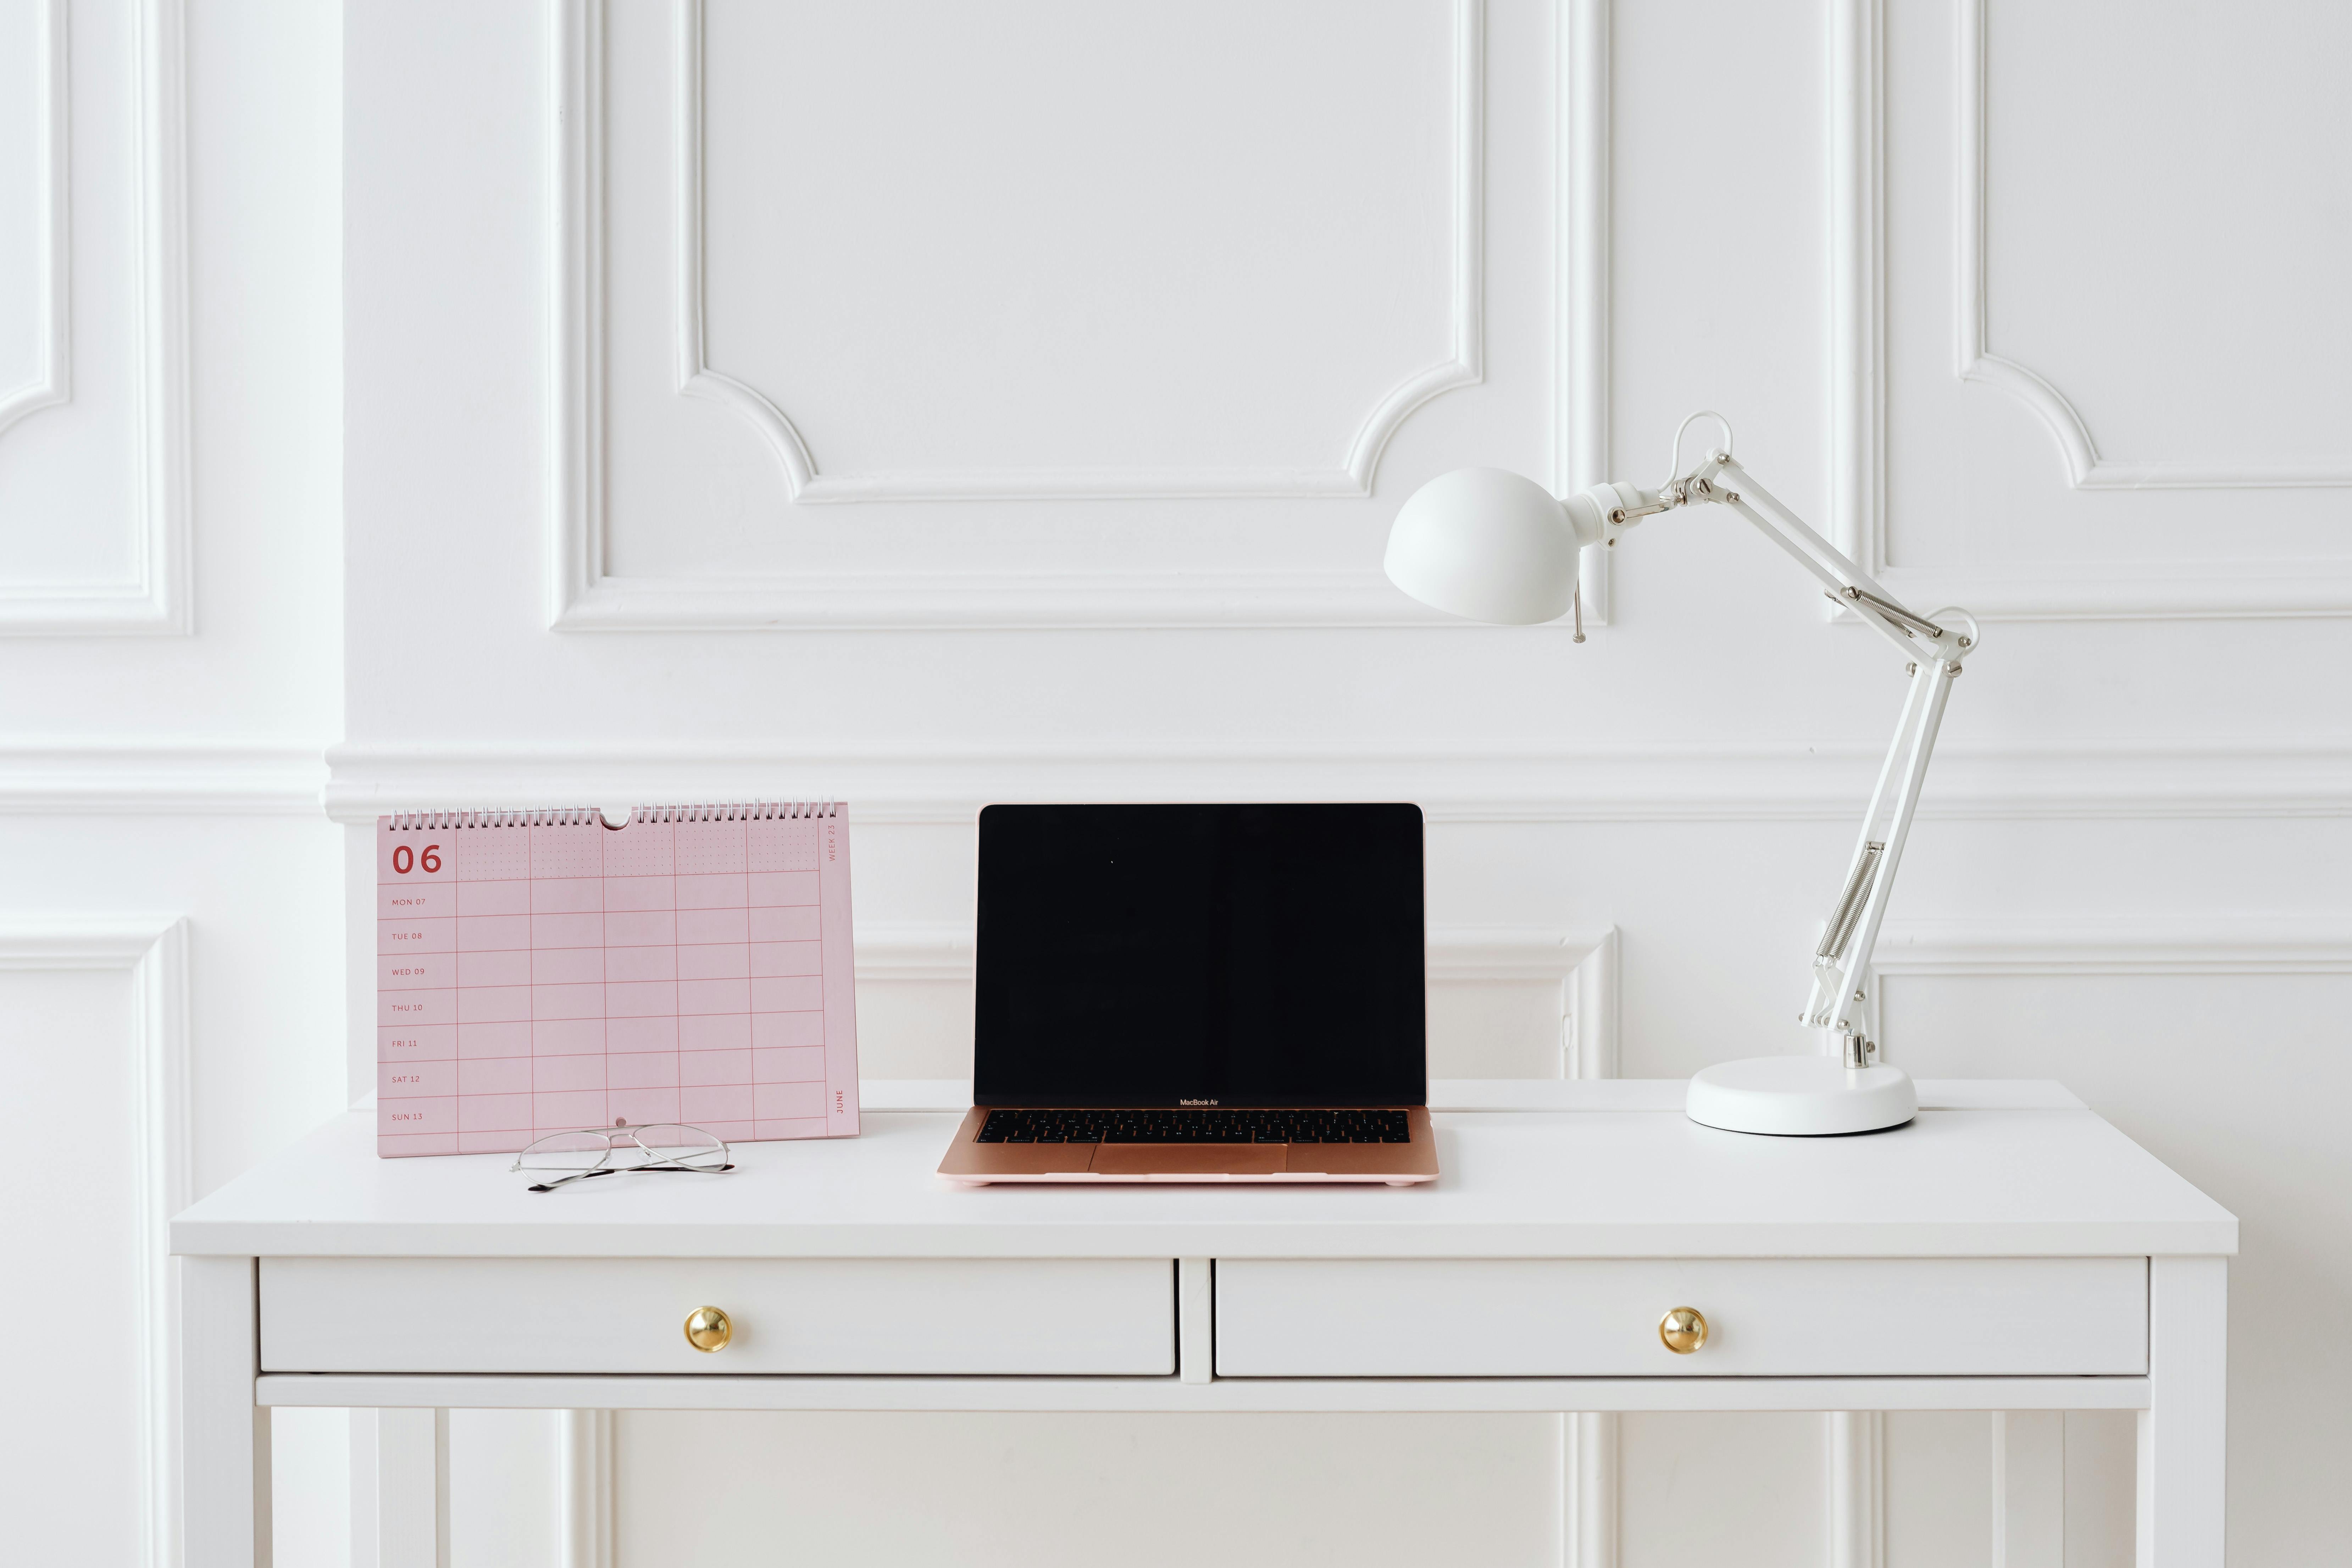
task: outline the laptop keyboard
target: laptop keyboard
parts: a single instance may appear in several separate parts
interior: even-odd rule
[[[1296,1143],[1409,1143],[1412,1138],[1406,1111],[1398,1109],[1240,1109],[1203,1108],[1122,1110],[1011,1108],[992,1110],[975,1141],[983,1143],[1180,1143],[1201,1144]]]

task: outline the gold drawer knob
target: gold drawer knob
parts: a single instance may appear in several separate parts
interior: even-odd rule
[[[1677,1307],[1667,1311],[1660,1321],[1658,1328],[1659,1337],[1667,1349],[1677,1354],[1691,1354],[1699,1350],[1706,1342],[1708,1331],[1706,1321],[1697,1310],[1687,1307]]]
[[[731,1340],[732,1325],[727,1312],[716,1307],[705,1306],[697,1309],[687,1317],[684,1325],[685,1337],[693,1348],[702,1352],[716,1352],[726,1348]]]

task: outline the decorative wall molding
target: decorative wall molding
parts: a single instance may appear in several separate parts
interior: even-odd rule
[[[973,978],[975,944],[971,927],[948,923],[860,921],[856,931],[856,980],[862,984],[971,984]]]
[[[132,189],[125,195],[134,212],[137,424],[133,445],[133,575],[119,582],[0,582],[0,635],[184,635],[192,631],[185,220],[184,47],[182,0],[141,0],[133,11],[135,132]],[[0,405],[0,429],[42,407],[70,398],[70,214],[73,184],[67,124],[70,61],[64,0],[51,0],[46,14],[49,127],[47,267],[52,271],[46,349],[50,367],[39,390]]]
[[[68,0],[47,0],[38,7],[41,144],[36,184],[41,271],[37,305],[38,365],[34,377],[20,386],[0,393],[0,433],[37,409],[65,402],[70,397],[70,88]]]
[[[1612,479],[1610,446],[1612,287],[1611,283],[1612,120],[1612,0],[1562,0],[1556,12],[1559,57],[1555,80],[1558,238],[1555,363],[1559,376],[1554,398],[1559,454],[1554,493],[1567,496]],[[1583,616],[1589,625],[1608,625],[1611,612],[1610,552],[1597,544],[1580,552],[1580,574]]]
[[[1881,1020],[1886,978],[1899,976],[2279,975],[2352,973],[2352,922],[2339,916],[2201,912],[2178,915],[2092,913],[2068,917],[2040,914],[2020,919],[1916,919],[1886,921],[1873,957],[1865,1025],[1870,1035],[1884,1039]]]
[[[155,744],[131,741],[0,742],[0,816],[184,815],[317,815],[326,775],[322,749],[235,744]]]
[[[1433,926],[1428,932],[1428,982],[1433,985],[1547,981],[1556,986],[1563,1079],[1616,1078],[1619,1067],[1619,932],[1614,926],[1589,927],[1565,932],[1541,929],[1497,926]]]
[[[622,580],[605,576],[607,510],[604,484],[604,107],[605,0],[544,0],[547,123],[542,188],[546,200],[547,271],[543,293],[549,355],[545,410],[546,611],[551,630],[583,623],[578,616],[611,611]],[[656,580],[651,588],[667,604],[669,580]]]
[[[573,1409],[556,1412],[558,1500],[557,1568],[614,1568],[614,1412]]]
[[[1565,1413],[1561,1415],[1561,1568],[1617,1568],[1621,1559],[1620,1506],[1621,1418],[1616,1413]]]
[[[176,1568],[179,1563],[178,1361],[177,1287],[169,1255],[168,1220],[194,1198],[188,1065],[187,921],[171,915],[0,915],[0,971],[123,971],[131,984],[131,1083],[133,1137],[126,1157],[135,1195],[135,1341],[131,1347],[138,1394],[131,1502],[138,1515],[139,1561],[147,1568]]]
[[[1618,934],[1614,926],[1591,927],[1570,931],[1502,926],[1432,926],[1427,935],[1427,975],[1430,985],[1548,982],[1557,986],[1562,1078],[1615,1078],[1618,1065]],[[856,931],[856,979],[864,984],[972,983],[974,941],[968,926],[911,922],[861,922]]]
[[[2019,570],[1980,566],[1874,567],[1880,582],[1908,603],[1933,606],[1958,605],[1985,621],[2077,621],[2329,618],[2352,615],[2352,559],[2263,562],[2053,562]]]
[[[1823,1417],[1826,1427],[1830,1568],[1885,1568],[1885,1414],[1873,1412],[1828,1412]]]
[[[2300,618],[2352,615],[2352,559],[2250,562],[2048,562],[2026,566],[1906,567],[1889,563],[1886,535],[1884,42],[1882,0],[1828,0],[1830,120],[1829,346],[1830,536],[1840,548],[1906,600],[1929,605],[1958,604],[1985,620],[2111,620],[2162,618]],[[2115,463],[2101,458],[2080,415],[2045,377],[1990,350],[1986,313],[1985,0],[1957,0],[1954,327],[1958,377],[2001,388],[2034,410],[2057,440],[2074,489],[2245,489],[2352,485],[2352,462],[2336,460],[2288,466]]]
[[[1056,468],[961,473],[823,473],[790,418],[773,400],[747,383],[709,367],[704,302],[704,138],[703,0],[675,0],[671,89],[676,151],[674,229],[679,392],[711,399],[740,416],[764,439],[783,470],[794,500],[803,504],[895,500],[1105,500],[1369,497],[1380,455],[1402,421],[1430,398],[1483,379],[1484,0],[1453,0],[1452,272],[1449,299],[1452,346],[1449,358],[1409,374],[1362,417],[1339,465],[1331,468],[1200,469]]]
[[[2061,390],[2033,370],[1990,350],[1987,308],[1988,258],[1986,245],[1989,175],[1987,148],[1988,0],[1958,0],[1956,41],[1956,292],[1957,365],[1960,379],[1993,385],[2021,400],[2040,417],[2060,447],[2073,488],[2089,489],[2315,488],[2352,486],[2352,460],[2342,457],[2290,464],[2117,462],[2101,458],[2086,423]]]
[[[2174,916],[2091,914],[2069,918],[2041,915],[2017,920],[1888,920],[1874,958],[1874,969],[1889,975],[2078,975],[2352,973],[2352,924],[2339,917],[2201,913]]]
[[[1374,570],[1261,573],[1193,571],[1032,573],[1007,571],[907,576],[883,572],[813,571],[777,580],[599,576],[589,585],[583,563],[599,558],[567,524],[551,548],[551,560],[583,563],[576,591],[560,587],[551,630],[654,631],[1118,629],[1408,626],[1477,630],[1472,624],[1422,608]]]
[[[1829,339],[1828,477],[1830,538],[1867,572],[1883,575],[1885,498],[1884,86],[1883,0],[1829,0],[1827,12],[1829,107]]]
[[[932,629],[1467,626],[1412,604],[1375,570],[1339,568],[1301,572],[982,572],[910,577],[889,572],[811,571],[774,579],[607,576],[607,527],[604,479],[604,0],[548,0],[551,130],[548,144],[550,363],[546,613],[552,630]],[[1384,445],[1412,412],[1443,392],[1483,378],[1484,289],[1484,0],[1454,0],[1454,354],[1402,381],[1362,420],[1339,467],[1326,470],[1123,472],[1062,469],[1003,475],[824,475],[783,412],[753,387],[708,367],[702,329],[699,0],[674,0],[678,373],[683,391],[731,406],[769,441],[799,501],[1368,497]],[[1606,469],[1607,0],[1560,0],[1564,79],[1602,93],[1559,119],[1563,352],[1575,357],[1558,379],[1556,425],[1563,476]],[[1582,566],[1587,623],[1606,624],[1609,591],[1606,555],[1589,550]]]
[[[1160,743],[1067,747],[680,745],[642,743],[533,746],[345,744],[330,749],[326,811],[339,822],[368,821],[383,810],[788,795],[846,798],[858,822],[962,824],[992,799],[1393,798],[1420,801],[1432,822],[1852,821],[1861,810],[1882,757],[1874,747],[1804,745],[1483,750],[1429,745]],[[2141,745],[2000,749],[1943,746],[1919,807],[1923,818],[1998,820],[2335,817],[2352,815],[2352,747]]]

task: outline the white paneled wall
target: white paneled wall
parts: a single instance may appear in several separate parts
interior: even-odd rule
[[[1181,1564],[1205,1562],[1444,1562],[1472,1552],[1481,1563],[1528,1563],[1556,1562],[1560,1418],[1548,1415],[1403,1415],[1374,1421],[1320,1415],[1201,1416],[834,1414],[816,1415],[628,1412],[616,1417],[617,1562],[757,1560],[997,1565]]]
[[[341,1008],[339,834],[317,811],[323,747],[340,730],[340,19],[334,8],[209,3],[190,16],[176,0],[0,0],[0,1107],[9,1124],[9,1199],[0,1206],[6,1422],[0,1493],[11,1558],[168,1568],[177,1561],[171,1324],[175,1291],[162,1226],[171,1212],[286,1142],[348,1099],[334,1040]],[[341,1425],[304,1415],[279,1452],[290,1549],[345,1537]]]
[[[2144,22],[2090,114],[2064,85],[2114,22],[2098,7],[1817,0],[1403,0],[1375,5],[889,8],[614,0],[488,18],[462,6],[355,7],[346,176],[351,215],[350,718],[328,798],[347,823],[389,805],[835,791],[856,802],[867,1070],[951,1074],[964,1064],[971,808],[991,797],[1411,796],[1431,811],[1434,1070],[1666,1073],[1796,1042],[1781,1025],[1899,677],[1727,518],[1677,519],[1588,567],[1595,637],[1441,626],[1381,586],[1379,543],[1400,498],[1438,471],[1488,461],[1550,479],[1654,478],[1674,418],[1701,404],[1727,409],[1759,474],[1903,585],[2001,617],[1958,696],[1886,954],[1889,1051],[1927,1069],[2064,1077],[2286,1248],[2240,1268],[2239,1322],[2262,1338],[2332,1286],[2269,1300],[2264,1282],[2352,1246],[2326,1205],[2288,1200],[2230,1130],[2286,1114],[2284,1181],[2334,1179],[2328,1121],[2216,1070],[2221,1018],[2258,1019],[2281,1061],[2316,1054],[2342,1004],[2343,894],[2313,872],[2351,850],[2352,733],[2285,673],[2342,658],[2336,376],[2280,326],[2347,348],[2325,268],[2341,204],[2280,202],[2261,256],[2178,215],[2249,160],[2279,186],[2343,188],[2337,100],[2299,76],[2214,138],[2154,87],[2209,54],[2228,81],[2263,71],[2270,34]],[[1521,1531],[1531,1482],[1511,1465],[1385,1492],[1376,1561],[1446,1525],[1451,1556],[1594,1563],[1985,1561],[2098,1563],[2129,1553],[2128,1452],[2107,1425],[1990,1416],[1584,1419],[1538,1433],[1475,1420],[1431,1444],[1549,1444],[1551,1536]],[[622,1420],[612,1457],[620,1562],[685,1531],[716,1552],[870,1537],[881,1560],[948,1557],[959,1488],[989,1474],[1010,1532],[1052,1555],[1070,1477],[1096,1473],[1104,1426],[774,1418]],[[2239,1550],[2292,1555],[2344,1526],[2286,1479],[2347,1453],[2297,1380],[2240,1357]],[[1227,1468],[1258,1427],[1134,1431],[1144,1486],[1254,1512]],[[688,1433],[708,1433],[729,1464],[840,1479],[697,1515],[674,1506]],[[1262,1458],[1292,1517],[1354,1518],[1339,1422],[1317,1452]]]
[[[2352,217],[2322,191],[2343,189],[2347,110],[2314,60],[2352,39],[2352,20],[2339,7],[2277,5],[2124,28],[2098,6],[1958,0],[1951,6],[1888,5],[1878,56],[1850,56],[1833,89],[1879,111],[1850,121],[1853,163],[1880,171],[1880,200],[1845,198],[1838,216],[1862,261],[1840,292],[1861,350],[1832,367],[1858,414],[1832,437],[1857,482],[1842,526],[1906,593],[1962,599],[1984,612],[2066,618],[2340,615],[2352,605],[2343,491],[2352,485],[2352,388],[2322,359],[2298,350],[2352,338],[2352,307],[2327,278],[2352,238]],[[2208,116],[2158,112],[2154,106],[2184,92],[2252,111]]]
[[[169,0],[78,8],[65,0],[17,0],[0,19],[0,57],[10,78],[0,119],[0,156],[6,208],[0,266],[0,431],[13,435],[0,482],[0,528],[8,569],[0,582],[0,629],[48,635],[187,632],[190,626],[186,123],[182,98],[185,58],[180,5]]]
[[[0,973],[0,1103],[56,1107],[51,1115],[33,1121],[21,1152],[25,1168],[5,1237],[20,1279],[70,1279],[82,1304],[72,1318],[110,1345],[142,1348],[152,1342],[152,1285],[141,1278],[142,1213],[135,1175],[121,1162],[89,1164],[78,1152],[94,1146],[122,1152],[138,1146],[133,1089],[137,1069],[130,998],[120,970]],[[50,1560],[80,1554],[125,1564],[153,1561],[143,1537],[157,1522],[149,1510],[117,1510],[93,1520],[45,1501],[82,1489],[85,1455],[112,1447],[147,1458],[154,1436],[142,1358],[131,1353],[89,1369],[60,1354],[11,1363],[11,1402],[43,1417],[12,1422],[0,1448],[0,1510],[16,1522],[19,1550]],[[0,1321],[12,1346],[52,1342],[61,1327],[55,1292],[19,1289],[0,1297]],[[143,1502],[156,1494],[151,1485],[133,1493]],[[68,1104],[84,1107],[77,1117],[59,1113]]]
[[[172,1552],[159,1215],[245,1167],[372,1083],[366,987],[345,983],[352,826],[390,806],[837,792],[854,803],[866,1071],[952,1077],[968,1062],[971,810],[987,798],[1410,797],[1429,808],[1434,1072],[1658,1075],[1790,1048],[1804,956],[1899,696],[1900,670],[1727,516],[1676,516],[1585,565],[1590,637],[1441,625],[1384,585],[1380,545],[1402,498],[1456,466],[1655,483],[1683,413],[1722,408],[1759,479],[1918,600],[1967,605],[1990,624],[1955,701],[1880,960],[1887,1051],[1920,1073],[2056,1076],[2244,1219],[2232,1280],[2231,1553],[2244,1563],[2334,1561],[2352,1540],[2352,1361],[2312,1328],[2352,1312],[2352,1164],[2337,1124],[2352,977],[2352,722],[2326,677],[2352,659],[2352,471],[2344,9],[2303,0],[2212,13],[2043,0],[1320,0],[1173,6],[729,0],[356,0],[288,9],[241,0],[0,0],[0,1085],[28,1144],[0,1243],[52,1288],[0,1295],[11,1346],[50,1344],[68,1305],[121,1353],[87,1377],[14,1349],[0,1506],[27,1552],[167,1568]],[[1275,1417],[460,1415],[451,1424],[451,1562],[625,1568],[678,1560],[1227,1560],[2100,1568],[2131,1560],[2131,1424],[2109,1415]],[[375,1564],[374,1425],[303,1411],[277,1449],[280,1563]],[[61,1456],[114,1453],[102,1489]]]

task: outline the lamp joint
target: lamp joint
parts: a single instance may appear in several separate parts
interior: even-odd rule
[[[1916,632],[1923,633],[1931,640],[1940,640],[1946,628],[1885,598],[1849,584],[1842,589],[1843,599],[1855,604],[1867,604],[1885,619],[1910,637]]]

